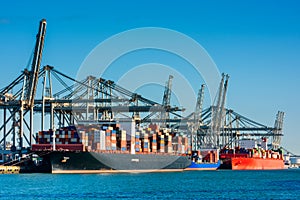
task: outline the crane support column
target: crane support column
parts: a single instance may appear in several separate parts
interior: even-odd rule
[[[2,125],[4,125],[3,130],[3,149],[6,150],[6,108],[4,108],[3,115],[3,120],[4,124]]]
[[[30,112],[30,140],[29,138],[30,142],[29,146],[30,144],[30,147],[33,143],[33,133],[34,127],[33,123],[34,121],[33,116],[34,114],[33,107],[31,107]]]

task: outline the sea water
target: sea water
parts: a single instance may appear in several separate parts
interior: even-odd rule
[[[260,171],[195,171],[163,173],[113,174],[62,174],[58,175],[52,174],[22,174],[0,175],[0,199],[20,199],[24,200],[31,199],[37,200],[40,199],[108,199],[300,199],[300,170]]]

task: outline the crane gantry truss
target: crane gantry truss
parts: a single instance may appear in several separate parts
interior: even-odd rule
[[[193,149],[206,148],[218,148],[226,146],[236,146],[239,139],[249,137],[271,137],[273,148],[279,148],[282,134],[284,112],[278,112],[274,128],[264,125],[241,115],[230,109],[225,108],[226,95],[229,76],[223,74],[215,104],[203,110],[204,84],[199,91],[195,111],[186,117],[178,113],[185,110],[179,106],[170,106],[172,79],[171,74],[166,85],[162,103],[158,103],[126,89],[112,81],[97,77],[89,76],[82,80],[77,80],[48,65],[40,68],[46,28],[46,20],[41,20],[32,63],[31,70],[26,69],[14,80],[0,91],[0,113],[2,117],[0,127],[0,143],[3,150],[7,150],[6,143],[8,139],[12,141],[11,150],[15,151],[35,143],[34,130],[53,129],[83,123],[97,123],[102,120],[111,121],[111,120],[128,119],[136,121],[136,125],[151,123],[160,123],[164,128],[165,124],[175,132],[189,135]],[[39,116],[40,123],[34,123],[34,116]]]

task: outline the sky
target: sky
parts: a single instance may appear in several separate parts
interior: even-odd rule
[[[298,1],[232,1],[181,1],[177,0],[169,1],[93,1],[89,0],[78,3],[63,0],[44,3],[40,1],[0,1],[0,64],[1,68],[0,79],[0,88],[4,87],[20,74],[23,69],[27,67],[33,50],[39,21],[44,18],[47,20],[47,30],[43,55],[42,65],[50,65],[62,72],[76,78],[80,67],[90,53],[102,42],[115,35],[128,30],[146,27],[157,27],[176,31],[185,35],[199,43],[208,53],[220,72],[226,73],[230,75],[227,99],[227,107],[258,122],[270,126],[274,126],[275,116],[278,110],[285,111],[283,146],[296,154],[300,155],[300,136],[298,124],[300,124],[300,95],[299,91],[300,81],[300,61],[299,57],[300,47],[300,6]],[[126,54],[116,61],[106,73],[105,78],[115,80],[120,78],[124,73],[138,66],[152,62],[174,67],[175,72],[193,74],[190,67],[180,68],[189,65],[186,61],[168,53],[157,50],[146,50],[139,52]],[[144,95],[157,101],[161,101],[163,88],[158,86],[159,92]],[[200,87],[201,83],[191,75],[188,78],[194,90]],[[190,105],[183,105],[189,107],[193,107],[193,101]],[[139,88],[139,92],[143,92],[143,88]],[[164,76],[164,82],[169,78]]]

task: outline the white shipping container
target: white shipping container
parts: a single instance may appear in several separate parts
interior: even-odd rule
[[[105,131],[101,130],[100,133],[100,150],[105,150],[106,149],[106,145],[105,142],[106,144],[105,137]]]

